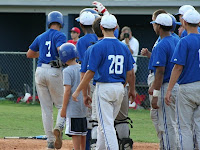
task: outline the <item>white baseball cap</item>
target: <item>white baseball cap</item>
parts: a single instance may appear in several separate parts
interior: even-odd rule
[[[188,10],[183,16],[182,18],[187,22],[193,24],[198,24],[200,21],[200,14],[195,10]]]
[[[80,23],[84,25],[92,25],[95,19],[95,18],[94,14],[90,13],[92,12],[87,11],[83,12],[80,16]]]
[[[117,20],[115,16],[111,14],[107,14],[108,15],[104,15],[102,18],[100,23],[104,28],[111,29],[115,28],[117,25]]]
[[[165,26],[172,26],[172,18],[167,14],[163,13],[161,14],[160,14],[157,16],[155,21],[150,22],[151,24],[155,23]]]
[[[189,10],[194,10],[196,9],[192,6],[190,5],[184,5],[180,7],[179,10],[179,12],[175,15],[183,15]]]

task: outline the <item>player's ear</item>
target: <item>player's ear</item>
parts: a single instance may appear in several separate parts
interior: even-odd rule
[[[188,23],[183,19],[183,27],[185,27]]]
[[[100,25],[100,28],[103,32],[104,29],[102,25]]]

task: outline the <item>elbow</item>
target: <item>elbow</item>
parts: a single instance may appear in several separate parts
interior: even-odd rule
[[[26,55],[27,58],[31,58],[30,54],[28,52]]]

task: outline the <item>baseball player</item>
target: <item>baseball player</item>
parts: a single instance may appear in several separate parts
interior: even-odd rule
[[[133,65],[134,61],[129,50],[126,45],[122,43],[114,37],[114,31],[117,26],[117,21],[114,15],[104,15],[101,20],[101,29],[104,35],[104,39],[93,46],[89,59],[89,65],[88,70],[85,75],[83,79],[77,89],[72,96],[75,101],[80,92],[89,82],[93,77],[95,72],[99,72],[99,76],[94,78],[94,80],[96,83],[96,97],[97,103],[96,103],[98,123],[97,138],[97,149],[101,150],[104,149],[116,150],[119,149],[116,134],[114,127],[114,121],[119,111],[123,97],[124,93],[124,88],[123,84],[124,84],[126,80],[126,75],[129,83],[130,89],[129,94],[134,100],[135,96],[135,88],[134,81],[130,78],[133,78]]]
[[[171,75],[165,99],[166,104],[169,105],[171,104],[171,97],[172,89],[177,81],[178,79],[179,87],[179,92],[177,104],[177,115],[179,127],[179,133],[181,149],[184,150],[192,150],[194,146],[192,125],[194,119],[194,123],[196,126],[196,134],[198,142],[198,146],[200,147],[200,131],[199,120],[197,120],[196,115],[200,114],[200,110],[199,108],[200,102],[199,98],[200,88],[200,75],[199,77],[200,69],[200,42],[199,44],[200,39],[200,35],[198,31],[198,25],[200,21],[200,14],[195,10],[189,10],[184,14],[182,18],[183,20],[183,24],[189,35],[181,39],[179,43],[178,43],[171,61],[175,64]]]
[[[155,75],[155,79],[149,90],[150,92],[153,91],[153,96],[151,104],[154,109],[158,109],[159,125],[159,129],[161,130],[161,134],[163,139],[163,149],[167,149],[168,150],[173,149],[177,149],[176,129],[175,108],[175,103],[176,97],[178,90],[178,85],[175,86],[173,90],[172,103],[168,106],[165,105],[164,100],[164,95],[166,92],[166,88],[167,88],[171,72],[173,65],[170,61],[174,51],[175,47],[179,40],[175,37],[171,36],[170,31],[172,27],[172,18],[167,14],[159,14],[156,18],[156,20],[151,22],[153,25],[154,31],[160,36],[161,40],[156,46],[152,53],[153,62],[152,65],[155,69],[154,73]]]
[[[80,21],[80,26],[83,31],[85,35],[79,39],[76,46],[77,46],[77,48],[79,55],[79,60],[82,62],[84,58],[84,54],[88,47],[92,45],[92,44],[98,40],[96,35],[92,29],[92,25],[95,19],[95,15],[93,14],[89,11],[85,11],[80,14],[80,20],[77,21]]]
[[[92,9],[86,8],[87,9],[83,9],[80,13],[80,17],[76,19],[76,20],[80,22],[80,25],[85,35],[79,39],[76,46],[77,46],[77,50],[79,54],[79,61],[82,63],[84,60],[85,52],[89,46],[90,46],[95,43],[98,39],[92,28],[92,25],[95,19],[95,17],[98,17],[98,12]],[[89,150],[90,148],[91,131],[92,127],[91,123],[89,123],[89,121],[91,117],[91,108],[88,108],[87,121],[88,119],[88,130],[86,142],[86,150]],[[87,91],[90,91],[86,89],[84,90],[83,91],[83,98],[86,99],[90,99],[92,98],[88,97]],[[84,74],[85,73],[81,73],[81,79],[83,78]]]
[[[154,69],[155,69],[152,65],[153,58],[150,51],[146,48],[143,48],[141,51],[141,55],[146,56],[149,58],[150,58],[148,67],[149,71],[149,73],[147,81],[149,87],[151,87],[152,84],[154,80]],[[150,112],[150,116],[153,123],[155,127],[157,134],[157,136],[160,142],[160,149],[162,150],[163,148],[163,140],[160,129],[159,128],[158,114],[158,110],[151,107]],[[157,16],[162,13],[167,13],[166,11],[162,9],[159,9],[155,11],[152,16],[152,20],[155,21]],[[160,42],[161,38],[159,36],[155,43],[152,49],[152,53],[154,49],[159,42]],[[153,97],[151,96],[153,95],[149,95],[149,98],[151,104],[151,102]]]
[[[83,99],[82,94],[81,92],[78,98],[78,102],[73,101],[71,96],[72,94],[76,89],[80,82],[80,66],[77,62],[76,64],[77,53],[75,45],[74,45],[70,43],[64,43],[60,48],[59,52],[60,58],[63,63],[69,65],[63,71],[63,83],[65,88],[64,93],[63,105],[62,108],[61,113],[61,117],[66,117],[66,129],[65,134],[71,137],[73,142],[74,150],[85,150],[86,141],[87,127],[87,123],[86,116],[87,110],[85,106],[83,104]]]
[[[96,103],[95,95],[96,91],[95,89],[96,83],[91,80],[90,85],[90,92],[88,92],[88,97],[92,96],[92,113],[90,122],[92,123],[91,138],[90,146],[91,150],[94,150],[96,146],[96,142],[97,136],[96,132],[97,122],[96,107],[95,103]],[[96,43],[100,41],[103,37],[103,35],[100,29],[99,30],[100,26],[101,17],[98,18],[94,20],[92,27],[94,31],[98,38],[98,41]],[[89,58],[90,53],[93,46],[93,45],[86,50],[84,60],[81,65],[81,70],[79,71],[83,74],[85,74],[87,70]],[[91,107],[90,104],[91,103],[87,101],[85,104],[87,107]],[[96,71],[95,76],[98,76],[98,74]]]
[[[184,14],[185,13],[189,10],[195,10],[195,8],[193,6],[189,5],[184,5],[180,7],[179,10],[179,11],[176,15],[180,16],[179,17],[179,19],[182,25],[183,25],[183,19],[182,18]],[[181,35],[181,39],[182,38],[188,35],[187,31],[184,29]],[[198,27],[198,31],[200,32],[200,27]]]
[[[50,64],[51,61],[55,60],[58,55],[59,47],[64,43],[66,43],[66,37],[60,30],[64,24],[63,19],[63,15],[57,11],[53,11],[48,14],[47,24],[49,29],[37,37],[30,46],[26,56],[29,58],[38,58],[37,67],[35,77],[36,87],[40,102],[42,113],[42,117],[44,129],[47,136],[47,147],[50,149],[58,148],[57,149],[61,148],[62,144],[61,133],[65,121],[64,118],[61,118],[60,113],[62,105],[63,97],[62,75],[61,68],[59,64],[54,65],[55,63]],[[53,103],[58,110],[58,114],[55,129],[53,135]],[[54,133],[56,137],[56,141],[55,140]],[[55,145],[54,146],[54,141],[55,141]]]

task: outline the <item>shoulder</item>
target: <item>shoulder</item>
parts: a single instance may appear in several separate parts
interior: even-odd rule
[[[56,30],[56,32],[55,32],[57,36],[61,36],[66,37],[66,35],[62,32]]]
[[[132,37],[133,42],[138,43],[139,45],[139,41],[134,37]]]

